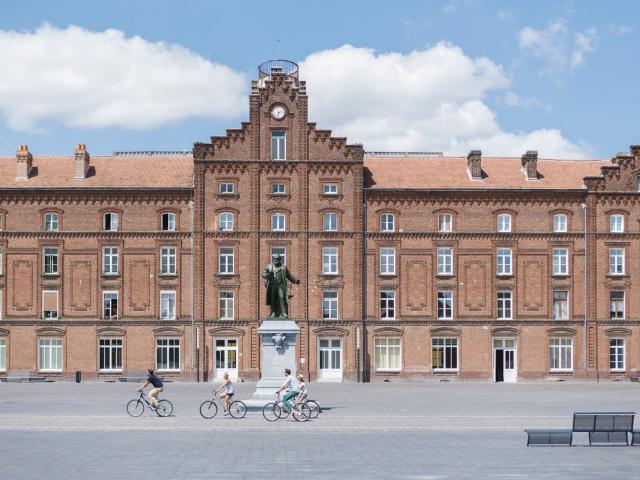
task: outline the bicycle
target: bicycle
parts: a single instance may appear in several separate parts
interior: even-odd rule
[[[292,410],[296,410],[300,413],[293,412],[293,416],[296,421],[303,422],[308,420],[312,414],[310,408],[305,402],[296,402],[292,408],[287,407],[280,398],[280,394],[276,393],[276,401],[268,403],[263,407],[263,415],[266,420],[271,422],[286,418],[292,413]]]
[[[320,413],[322,412],[320,405],[314,400],[308,400],[305,395],[300,401],[301,402],[306,404],[310,409],[310,414],[309,418],[312,419],[317,418]]]
[[[212,400],[203,402],[200,407],[200,413],[203,418],[210,419],[216,416],[218,410],[217,401],[222,401],[213,393]],[[242,418],[246,415],[247,409],[246,405],[241,400],[234,400],[229,403],[229,412],[232,417],[238,419]]]
[[[137,417],[141,416],[145,409],[145,406],[156,413],[159,417],[167,417],[171,415],[173,411],[173,405],[168,399],[162,399],[158,401],[159,406],[157,408],[152,405],[144,391],[140,391],[139,397],[128,402],[126,408],[129,415],[133,417]]]

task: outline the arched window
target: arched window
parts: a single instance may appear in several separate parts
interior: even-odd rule
[[[219,230],[224,231],[234,231],[234,214],[231,212],[221,212],[219,215]]]
[[[512,232],[512,215],[507,213],[501,213],[497,215],[497,232]]]
[[[53,212],[48,212],[44,214],[44,231],[58,231],[59,227],[59,218],[57,213]]]
[[[281,213],[272,213],[271,218],[271,227],[272,231],[285,231],[286,225],[286,218],[285,214]]]
[[[453,229],[453,215],[450,213],[439,213],[437,219],[438,217],[438,232],[451,232]]]
[[[103,216],[103,231],[117,231],[119,227],[119,217],[118,213],[114,212],[106,212]]]
[[[336,212],[324,212],[323,215],[323,231],[331,232],[338,230],[338,216]]]
[[[558,213],[553,215],[553,232],[567,232],[568,226],[568,218],[566,214],[562,213]]]
[[[162,214],[161,219],[161,227],[162,231],[176,231],[176,213],[167,212]]]
[[[611,233],[624,233],[624,221],[625,220],[624,215],[620,214],[613,214],[609,216],[610,230]]]
[[[391,213],[383,213],[380,217],[380,231],[385,232],[395,232],[395,215]]]

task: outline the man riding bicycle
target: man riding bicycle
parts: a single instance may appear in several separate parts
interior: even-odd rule
[[[158,395],[163,391],[163,383],[161,379],[155,375],[153,369],[148,369],[148,376],[146,381],[138,391],[142,391],[150,384],[155,388],[151,389],[148,395],[149,396],[149,400],[153,407],[157,409],[159,406],[157,399]]]
[[[287,392],[282,400],[284,405],[290,410],[292,410],[292,406],[288,401],[299,395],[300,391],[299,393],[297,382],[294,386],[294,382],[291,376],[291,370],[287,368],[284,370],[285,376],[285,381],[283,385],[276,391],[277,395],[283,391]],[[293,409],[294,414],[301,414],[295,409]]]

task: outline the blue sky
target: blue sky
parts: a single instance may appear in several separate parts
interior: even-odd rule
[[[638,86],[640,33],[633,20],[640,18],[640,2],[552,1],[513,2],[472,0],[415,1],[231,2],[176,0],[89,2],[85,1],[3,1],[0,5],[0,59],[5,71],[0,77],[0,154],[12,155],[19,144],[28,144],[35,154],[71,154],[76,143],[85,143],[93,154],[108,154],[114,150],[186,149],[245,120],[248,89],[259,63],[275,56],[301,62],[301,77],[307,81],[311,120],[372,150],[436,150],[459,155],[474,147],[491,154],[510,155],[529,149],[539,149],[541,156],[609,157],[640,141],[635,114],[640,98]]]

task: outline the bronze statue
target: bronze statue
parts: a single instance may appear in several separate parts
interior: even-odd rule
[[[288,318],[288,280],[296,284],[301,284],[300,280],[291,274],[285,265],[282,264],[282,257],[278,254],[274,254],[272,258],[272,262],[267,266],[262,274],[262,278],[266,279],[266,304],[270,306],[270,311],[269,318]]]

